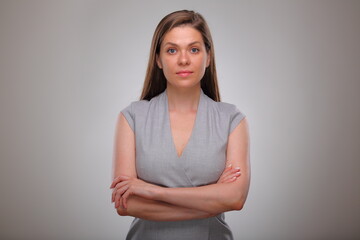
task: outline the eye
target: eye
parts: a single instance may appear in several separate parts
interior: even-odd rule
[[[172,48],[170,48],[166,51],[171,54],[175,54],[176,53],[176,49]]]
[[[194,48],[191,48],[190,52],[191,50],[191,53],[198,53],[200,50],[198,48],[192,47]]]

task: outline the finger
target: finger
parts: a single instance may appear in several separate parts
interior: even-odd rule
[[[128,183],[128,181],[123,181],[125,182],[122,182],[116,185],[113,189],[112,198],[112,202],[116,201],[115,200],[115,195],[118,189],[122,187]]]
[[[237,172],[229,176],[225,179],[224,178],[223,182],[229,182],[230,181],[231,182],[241,175],[241,172]]]
[[[234,170],[241,171],[241,168],[239,167],[235,167]]]
[[[230,169],[224,172],[221,176],[219,180],[221,182],[227,179],[233,175],[235,173],[239,171],[239,169],[237,168],[232,168],[234,169]]]
[[[226,174],[228,175],[222,177],[220,181],[220,183],[224,183],[227,182],[234,177],[238,177],[242,174],[241,173],[240,171],[233,172],[233,170],[230,174]]]
[[[119,206],[122,208],[124,208],[123,205],[123,198],[121,197],[119,202]]]
[[[119,208],[119,202],[118,204],[120,197],[121,199],[121,195],[117,193],[117,190],[115,196],[114,200],[114,204],[116,209]]]
[[[116,184],[120,182],[125,180],[129,180],[130,178],[130,177],[123,175],[119,175],[121,176],[116,177],[113,181],[110,187],[110,188],[114,188]]]
[[[219,180],[222,179],[230,174],[231,174],[231,170],[232,169],[228,168],[224,170],[221,175],[219,179]]]
[[[239,168],[234,168],[230,170],[226,175],[226,176],[230,176],[235,174],[239,172],[241,172]]]
[[[230,164],[225,168],[226,169],[222,172],[225,173],[231,170],[232,168],[232,164]]]
[[[115,204],[116,209],[117,208],[121,205],[119,205],[120,201],[119,201],[122,196],[121,191],[118,190],[114,190],[115,194],[114,200]]]
[[[110,189],[115,187],[118,183],[122,181],[129,180],[130,178],[130,177],[123,175],[119,175],[121,176],[116,177],[113,181],[110,187]]]
[[[123,186],[122,188],[118,189],[118,191],[121,196],[129,189],[129,185],[125,185],[127,186]]]
[[[127,180],[123,181],[122,181],[115,185],[114,189],[119,189],[128,184],[129,184],[129,181]]]
[[[130,194],[131,194],[130,190],[126,191],[122,196],[123,200],[123,205],[126,210],[127,207],[127,199]]]
[[[230,178],[226,183],[234,182],[237,178],[238,177],[233,176],[235,177]]]
[[[229,174],[227,178],[235,176],[240,176],[241,175],[241,171],[236,171],[232,172],[231,174]]]
[[[128,183],[129,182],[125,183],[119,186],[120,185],[116,185],[114,189],[113,187],[112,198],[112,200],[110,201],[115,202],[115,197],[118,190],[122,188],[120,187],[122,187]]]
[[[232,169],[231,172],[233,173],[241,171],[240,167],[236,167]]]
[[[114,188],[116,184],[120,182],[121,180],[120,181],[120,176],[119,176],[115,178],[114,178],[110,186],[110,189]]]
[[[114,202],[115,200],[115,196],[116,192],[115,188],[112,193],[112,200],[110,201]]]
[[[115,208],[118,208],[119,206],[119,200],[121,197],[121,196],[116,190],[115,193],[116,191],[114,200],[115,206]]]
[[[228,169],[230,170],[225,171],[222,175],[223,178],[228,176],[236,172],[236,170],[232,169]]]
[[[125,185],[118,189],[117,192],[120,196],[120,198],[118,201],[119,207],[121,203],[120,199],[124,199],[123,198],[123,194],[130,188],[130,185],[126,184],[128,185]]]
[[[120,195],[120,197],[117,201],[117,205],[119,209],[119,207],[123,208],[121,204],[122,202],[121,201],[122,197]]]

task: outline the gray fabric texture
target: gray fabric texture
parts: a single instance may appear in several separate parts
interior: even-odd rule
[[[135,135],[136,143],[136,167],[138,178],[150,183],[166,187],[194,187],[216,183],[225,167],[226,161],[226,151],[229,135],[245,116],[234,104],[214,101],[201,91],[195,122],[190,138],[181,156],[177,155],[172,136],[169,117],[167,92],[166,90],[149,100],[134,101],[121,111],[127,120]],[[224,219],[224,213],[217,216],[204,219],[170,222],[152,221],[135,218],[131,225],[126,239],[131,240],[164,240],[188,240],[228,240],[233,239],[231,231]]]

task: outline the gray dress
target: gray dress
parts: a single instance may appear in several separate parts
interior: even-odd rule
[[[150,183],[166,187],[194,187],[216,183],[225,167],[226,161],[226,150],[229,135],[245,116],[235,105],[222,102],[215,102],[201,91],[197,113],[194,126],[189,140],[181,156],[178,156],[173,140],[170,125],[168,107],[167,90],[149,100],[135,101],[121,111],[135,134],[136,144],[136,169],[138,178]],[[126,239],[131,240],[226,240],[233,239],[231,231],[224,220],[224,212],[217,216],[203,219],[168,222],[164,221],[152,221],[135,218],[132,223]]]

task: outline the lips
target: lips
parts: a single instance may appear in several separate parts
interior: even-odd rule
[[[189,70],[183,70],[176,72],[176,74],[182,77],[186,77],[192,74],[193,72]]]

